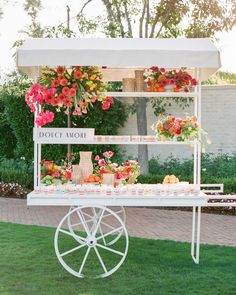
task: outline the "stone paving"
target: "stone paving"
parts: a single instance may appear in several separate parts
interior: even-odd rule
[[[130,236],[169,240],[182,241],[191,242],[192,213],[188,212],[146,208],[126,208],[126,213],[127,219],[126,224],[128,232]],[[27,207],[26,200],[0,198],[0,221],[27,224],[56,227],[61,219],[69,209],[65,207]],[[202,213],[201,232],[201,243],[234,246],[236,246],[236,216],[227,216]]]

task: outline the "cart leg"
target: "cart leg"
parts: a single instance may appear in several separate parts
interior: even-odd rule
[[[199,264],[200,250],[200,233],[201,227],[200,229],[201,223],[201,208],[202,207],[198,206],[197,219],[197,225],[196,222],[196,208],[194,205],[193,209],[192,222],[192,235],[191,250],[191,254],[193,261],[197,264]],[[196,246],[195,244],[196,241]]]

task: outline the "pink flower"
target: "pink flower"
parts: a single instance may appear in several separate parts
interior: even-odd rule
[[[59,171],[55,171],[54,173],[54,177],[58,178],[59,176],[60,178],[60,172]]]
[[[82,115],[81,108],[77,107],[76,106],[74,113],[73,111],[73,115],[78,115],[78,116]]]
[[[82,106],[82,112],[83,114],[87,114],[87,107],[86,106]]]
[[[108,101],[103,101],[102,104],[102,110],[108,110],[110,107],[110,102]]]
[[[150,69],[153,71],[158,71],[160,69],[156,66],[152,66]]]
[[[90,99],[91,101],[93,103],[97,100],[96,96],[94,96]]]
[[[106,161],[103,159],[99,159],[98,161],[98,165],[101,166],[105,166],[106,165]]]
[[[197,83],[196,79],[192,79],[191,82],[192,86],[196,86],[197,84]]]
[[[84,99],[88,98],[89,95],[88,92],[84,92],[83,94],[82,92],[82,96]]]
[[[168,124],[164,124],[163,128],[164,126],[164,129],[169,129],[170,127],[170,125]]]
[[[100,158],[98,154],[95,158],[96,161],[99,161],[100,159]]]
[[[160,68],[161,73],[162,72],[165,72],[165,68]]]
[[[67,179],[71,179],[72,177],[72,172],[69,170],[65,170],[65,178]]]
[[[107,158],[110,158],[115,154],[111,151],[107,151],[103,153],[103,156]]]
[[[35,112],[35,108],[34,104],[37,103],[38,103],[41,105],[42,105],[45,99],[45,97],[47,94],[47,88],[37,83],[36,83],[31,86],[31,88],[26,92],[25,99],[25,100],[27,104],[31,110],[31,112]]]
[[[36,117],[35,121],[36,125],[41,127],[47,124],[48,123],[54,122],[53,121],[54,117],[54,113],[50,111],[46,110],[47,111],[41,111],[37,117]]]

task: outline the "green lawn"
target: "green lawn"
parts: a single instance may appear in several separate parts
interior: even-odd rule
[[[26,226],[0,222],[0,295],[35,295],[39,294],[46,295],[71,295],[78,294],[91,295],[146,294],[177,294],[208,294],[220,295],[236,294],[236,248],[204,245],[201,248],[201,265],[195,265],[190,256],[190,245],[186,243],[180,243],[169,241],[158,241],[136,238],[130,238],[129,252],[126,260],[118,272],[107,278],[96,280],[75,278],[64,270],[55,257],[53,246],[54,229],[35,226]]]

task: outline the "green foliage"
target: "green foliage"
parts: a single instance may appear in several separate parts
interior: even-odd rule
[[[201,166],[202,170],[201,172],[202,178],[208,179],[215,178],[227,178],[236,177],[236,154],[230,154],[232,155],[224,154],[219,154],[215,156],[212,154],[202,154],[202,159]],[[169,156],[162,164],[157,156],[157,158],[152,158],[149,162],[149,172],[152,174],[156,174],[164,176],[168,174],[174,174],[182,180],[187,178],[192,180],[193,168],[193,159],[189,159],[181,160],[173,156]]]
[[[16,139],[14,134],[13,133],[9,123],[8,123],[6,115],[4,111],[4,105],[3,98],[0,94],[0,135],[1,133],[0,142],[0,150],[1,156],[3,156],[9,158],[13,158],[14,156],[14,148],[16,144]],[[0,91],[1,93],[1,89]]]
[[[203,85],[217,85],[232,84],[236,84],[236,74],[234,73],[219,71],[208,79],[207,81],[203,82]]]
[[[182,110],[190,106],[193,101],[193,99],[191,98],[172,97],[170,98],[167,97],[163,98],[154,98],[150,100],[155,115],[158,116],[166,113],[166,109],[174,104],[178,105]]]
[[[33,163],[27,161],[23,159],[18,160],[10,159],[11,160],[7,159],[2,158],[1,160],[0,158],[0,182],[9,183],[17,183],[27,188],[32,189],[33,187]]]
[[[38,38],[43,37],[43,28],[42,28],[40,23],[37,20],[38,13],[39,13],[42,7],[41,0],[26,0],[23,6],[24,6],[24,9],[30,17],[31,18],[31,22],[30,25],[27,26],[27,31],[21,31],[21,32],[26,34],[29,37]]]
[[[28,89],[31,84],[29,80],[26,80],[25,76],[13,76],[8,83],[4,85],[0,93],[0,97],[4,104],[4,114],[6,118],[7,123],[11,128],[12,132],[16,139],[16,146],[14,150],[15,156],[19,158],[23,156],[28,159],[32,159],[33,151],[32,137],[33,127],[33,115],[30,111],[25,104],[24,97],[26,89]],[[8,146],[10,152],[11,146]],[[2,151],[0,156],[3,156]]]
[[[214,37],[217,32],[225,31],[229,31],[235,26],[236,4],[234,0],[223,2],[218,0],[214,1],[209,1],[201,0],[197,1],[193,0],[175,1],[173,4],[173,0],[153,1],[126,1],[120,0],[100,1],[104,8],[103,13],[95,14],[92,19],[87,12],[89,9],[89,5],[92,1],[83,1],[82,8],[77,17],[78,28],[81,34],[94,35],[96,32],[112,38],[117,37],[129,37],[133,38],[137,33],[139,37],[151,38],[164,37],[175,38],[180,36],[184,36],[190,38],[197,38]]]

